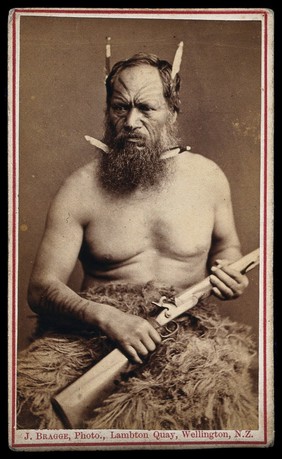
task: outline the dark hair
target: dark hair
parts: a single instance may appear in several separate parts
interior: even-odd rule
[[[172,67],[170,63],[164,60],[160,60],[156,55],[143,53],[138,53],[128,59],[117,62],[113,67],[106,80],[107,100],[107,106],[109,109],[111,99],[113,92],[113,88],[115,80],[118,74],[125,69],[131,67],[135,67],[141,65],[149,65],[158,69],[161,79],[163,87],[163,93],[171,111],[179,113],[180,109],[180,101],[179,97],[180,83],[180,77],[177,73],[173,82],[171,78],[171,73]]]

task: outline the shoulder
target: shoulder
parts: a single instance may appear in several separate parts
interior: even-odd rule
[[[179,156],[181,159],[184,167],[187,166],[190,170],[191,166],[195,171],[199,171],[203,170],[203,172],[216,173],[217,173],[221,170],[217,164],[212,160],[200,154],[191,152],[186,152],[188,153],[183,153]]]
[[[89,203],[93,202],[93,198],[95,179],[94,179],[97,168],[96,161],[92,161],[76,170],[64,180],[57,192],[50,206],[49,213],[57,213],[59,212],[68,213],[80,219],[88,212]]]
[[[191,152],[187,152],[182,154],[181,163],[181,169],[182,167],[185,173],[193,174],[194,178],[200,181],[199,183],[205,183],[205,185],[211,187],[214,191],[218,190],[221,191],[229,189],[229,185],[228,180],[225,174],[221,168],[212,160],[207,158],[200,154]]]
[[[76,170],[64,180],[58,191],[58,194],[62,194],[66,193],[70,196],[74,197],[75,195],[79,195],[87,191],[90,192],[92,187],[95,185],[96,180],[95,180],[97,168],[97,161],[91,161]]]
[[[67,187],[78,186],[76,185],[82,186],[87,184],[88,182],[93,181],[93,176],[97,167],[97,161],[93,160],[77,169],[70,175],[66,178],[61,187],[62,188]]]

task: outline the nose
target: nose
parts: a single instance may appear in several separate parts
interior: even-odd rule
[[[139,110],[137,108],[133,107],[128,111],[128,113],[125,122],[125,128],[128,130],[133,130],[141,127],[142,126],[141,119],[141,114]]]

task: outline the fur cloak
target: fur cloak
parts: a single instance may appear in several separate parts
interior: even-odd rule
[[[254,389],[253,371],[255,367],[256,347],[251,335],[250,327],[220,316],[214,304],[199,304],[161,330],[163,340],[155,352],[151,354],[149,360],[128,376],[124,378],[113,393],[82,422],[81,429],[164,429],[168,430],[221,429],[258,429],[257,393]],[[63,427],[52,406],[51,398],[89,369],[116,346],[97,330],[89,330],[79,326],[55,324],[45,318],[39,319],[37,332],[28,348],[19,353],[17,386],[18,392],[18,428],[31,429],[58,429]],[[110,284],[93,288],[81,294],[84,298],[116,307],[123,311],[149,319],[155,317],[159,311],[152,303],[164,295],[171,297],[175,293],[173,288],[161,288],[150,283],[143,285]]]

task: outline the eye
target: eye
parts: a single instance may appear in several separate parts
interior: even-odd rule
[[[128,110],[128,106],[127,105],[119,104],[113,104],[112,107],[113,110],[118,113],[124,113]]]
[[[139,106],[138,107],[140,111],[147,112],[153,111],[154,109],[153,107],[146,104],[139,104]]]

